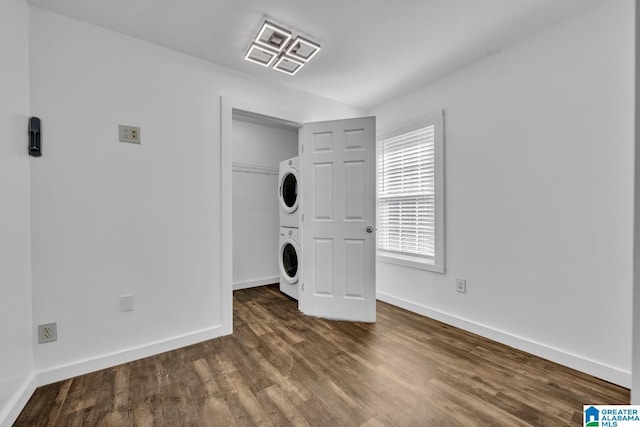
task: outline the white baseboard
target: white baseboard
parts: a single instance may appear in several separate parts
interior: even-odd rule
[[[35,374],[31,374],[25,381],[22,386],[16,392],[13,399],[11,399],[5,410],[0,413],[0,427],[9,427],[13,425],[35,390],[36,386],[36,378]]]
[[[57,367],[36,373],[36,385],[40,386],[82,375],[99,370],[108,368],[164,352],[173,350],[225,335],[223,326],[214,326],[214,327],[171,338],[165,340],[154,342],[131,348],[62,366]]]
[[[233,286],[233,290],[237,290],[244,289],[261,286],[277,283],[279,283],[280,278],[277,276],[271,277],[261,279],[242,282],[234,283]]]
[[[627,388],[631,387],[631,373],[596,361],[555,348],[484,325],[419,304],[381,292],[375,293],[379,300],[462,329],[554,362],[622,386]]]

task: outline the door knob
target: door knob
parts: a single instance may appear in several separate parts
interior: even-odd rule
[[[374,230],[375,229],[371,226],[367,226],[366,228],[366,232],[368,233],[372,233]]]

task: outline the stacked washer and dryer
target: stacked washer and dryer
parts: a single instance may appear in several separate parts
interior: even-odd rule
[[[299,182],[299,158],[296,157],[280,162],[278,195],[280,211],[279,253],[280,291],[295,299],[299,299],[299,281],[301,262],[299,246],[299,200],[301,196]]]

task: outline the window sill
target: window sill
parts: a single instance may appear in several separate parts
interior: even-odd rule
[[[418,269],[429,271],[437,273],[444,273],[445,269],[444,265],[434,264],[429,263],[408,258],[399,257],[383,254],[377,254],[377,261]]]

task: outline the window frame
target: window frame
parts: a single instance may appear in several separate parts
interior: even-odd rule
[[[444,173],[444,109],[436,113],[424,116],[418,119],[391,127],[386,131],[377,135],[376,142],[376,214],[379,219],[379,204],[380,172],[378,168],[381,154],[380,149],[381,141],[392,138],[429,126],[434,126],[434,190],[435,194],[434,229],[434,259],[426,259],[416,256],[380,251],[378,235],[376,237],[376,257],[378,261],[439,273],[445,273],[445,225],[444,204],[445,200]]]

